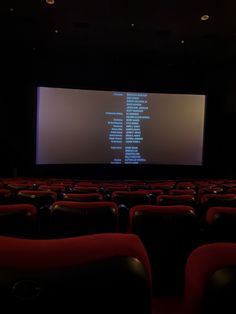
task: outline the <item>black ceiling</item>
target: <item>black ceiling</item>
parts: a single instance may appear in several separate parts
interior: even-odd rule
[[[80,54],[128,56],[135,59],[142,57],[147,60],[158,60],[162,62],[173,63],[179,60],[195,63],[233,63],[236,55],[236,0],[230,0],[135,0],[93,0],[82,1],[76,0],[55,0],[55,5],[48,5],[45,0],[9,0],[5,2],[1,1],[0,8],[1,42],[2,49],[8,51],[12,48],[14,55],[23,50],[44,58],[58,57],[66,59],[74,58]],[[208,14],[210,18],[207,22],[200,19],[203,14]]]

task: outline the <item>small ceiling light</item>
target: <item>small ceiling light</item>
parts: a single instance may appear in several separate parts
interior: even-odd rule
[[[10,12],[13,12],[14,10],[14,8],[12,6],[10,9]]]
[[[131,25],[131,27],[134,27],[135,26],[133,22]]]
[[[181,44],[184,44],[186,42],[183,40],[181,40]]]
[[[209,19],[209,15],[202,15],[201,18],[202,21],[207,21]]]
[[[57,35],[59,33],[58,29],[55,29],[54,31]]]
[[[53,0],[46,0],[46,3],[50,5],[56,4],[55,3],[55,1]]]

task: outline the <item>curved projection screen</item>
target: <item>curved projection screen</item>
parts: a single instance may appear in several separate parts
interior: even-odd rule
[[[44,87],[37,87],[37,94],[36,156],[36,165],[47,164],[154,164],[177,165],[202,165],[205,106],[206,97],[202,95],[125,92],[85,90]]]

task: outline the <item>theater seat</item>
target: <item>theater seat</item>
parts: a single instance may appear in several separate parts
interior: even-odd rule
[[[0,204],[5,204],[10,203],[12,195],[11,191],[7,189],[1,188],[0,189]]]
[[[109,232],[118,232],[118,208],[114,202],[82,202],[64,201],[60,201],[53,204],[51,210],[51,231],[52,237],[70,237],[75,236]]]
[[[171,191],[170,189],[169,195],[196,195],[196,191],[193,189],[172,189]]]
[[[139,191],[129,191],[131,192],[123,191],[114,191],[112,194],[112,201],[119,205],[124,205],[129,209],[133,206],[137,205],[146,204],[150,204],[150,198],[149,193],[150,192],[141,190],[143,191],[137,190]]]
[[[135,235],[113,234],[101,234],[74,238],[47,240],[29,240],[0,237],[0,289],[1,307],[9,313],[16,311],[20,313],[44,313],[48,312],[59,313],[63,312],[70,313],[90,314],[94,313],[113,314],[151,314],[151,281],[150,268],[146,252],[139,238]]]
[[[36,226],[37,218],[37,210],[33,205],[29,204],[13,204],[11,205],[0,205],[0,235],[16,237],[28,238],[35,237],[37,233],[37,224]]]
[[[206,218],[208,229],[208,236],[210,241],[217,242],[236,242],[236,207],[225,207],[215,206],[217,207],[212,207],[208,209],[207,213]]]
[[[122,232],[126,232],[128,227],[129,221],[129,211],[132,206],[144,204],[151,204],[153,196],[151,196],[148,190],[143,191],[137,190],[139,191],[114,191],[112,194],[111,199],[118,205],[119,209],[119,230]]]
[[[200,233],[200,225],[192,207],[183,205],[163,206],[140,205],[131,208],[130,215],[130,231],[138,235],[143,242],[147,250],[152,268],[153,280],[153,287],[156,295],[176,295],[183,292],[185,264],[188,256],[191,252],[198,244]]]
[[[22,190],[17,193],[16,200],[19,203],[26,203],[34,205],[37,209],[38,216],[39,232],[39,237],[43,238],[48,237],[49,233],[49,225],[50,211],[49,209],[52,204],[56,201],[57,197],[57,196],[56,192],[50,191],[37,190],[37,191],[26,190]]]
[[[177,182],[175,188],[178,189],[185,189],[183,190],[195,189],[196,186],[197,185],[191,182]]]
[[[215,243],[201,246],[192,253],[188,259],[186,267],[185,293],[184,298],[184,314],[209,314],[213,313],[222,314],[232,314],[236,312],[236,244],[230,243]]]
[[[156,204],[159,205],[165,206],[174,205],[186,205],[194,207],[196,206],[196,202],[195,198],[193,194],[186,194],[182,195],[161,195],[157,196],[156,200]]]
[[[52,203],[56,201],[57,197],[57,195],[55,192],[49,191],[36,191],[26,190],[22,190],[18,192],[16,197],[16,201],[20,203],[27,203],[32,204],[38,209],[39,213],[43,207],[45,208],[49,208]]]
[[[200,215],[204,217],[206,214],[207,210],[211,207],[219,206],[222,207],[236,207],[236,194],[204,194],[201,198],[198,210]]]
[[[101,201],[103,200],[103,196],[99,193],[81,193],[83,194],[77,193],[68,193],[63,195],[63,200],[66,201],[84,202],[94,202]]]

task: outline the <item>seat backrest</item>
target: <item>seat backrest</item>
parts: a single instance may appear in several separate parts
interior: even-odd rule
[[[98,193],[99,189],[98,186],[79,186],[79,185],[75,187],[72,190],[73,193],[83,194],[94,193]]]
[[[92,202],[101,201],[103,200],[103,198],[102,194],[98,193],[68,193],[63,195],[63,200],[68,201],[88,202]]]
[[[29,204],[13,204],[11,205],[0,205],[0,235],[3,235],[7,236],[28,238],[35,237],[37,233],[37,210],[33,205]]]
[[[144,204],[150,204],[150,199],[149,192],[147,191],[140,190],[136,191],[114,191],[112,194],[112,201],[119,205],[124,205],[128,208],[131,208],[132,206]]]
[[[148,191],[149,190],[142,191],[144,190],[139,190],[137,191],[116,191],[112,192],[112,194],[111,198],[119,207],[119,230],[122,232],[126,232],[128,227],[129,219],[129,212],[130,208],[136,205],[147,204],[151,204],[153,198]]]
[[[192,182],[177,182],[175,188],[178,189],[184,189],[186,190],[191,189],[195,189],[196,186],[197,185]]]
[[[10,203],[12,194],[10,190],[9,189],[1,188],[0,189],[0,204],[3,204]]]
[[[159,205],[169,206],[170,205],[187,205],[195,207],[196,203],[196,202],[195,198],[193,194],[186,194],[182,195],[161,195],[157,196],[156,200],[156,204]]]
[[[223,207],[236,207],[236,194],[215,194],[211,193],[209,194],[205,194],[201,197],[198,209],[200,215],[204,216],[209,208],[212,207],[218,206]]]
[[[81,235],[85,235],[98,233],[113,232],[118,232],[118,208],[114,202],[84,202],[62,201],[58,201],[53,204],[51,210],[51,227],[52,237],[69,237]]]
[[[201,201],[201,198],[204,196],[202,195],[209,194],[220,194],[224,193],[224,191],[223,187],[215,186],[211,186],[209,187],[205,187],[199,188],[198,193],[198,200]],[[232,194],[235,192],[229,192]]]
[[[147,250],[152,267],[154,288],[157,293],[174,293],[181,292],[183,288],[185,264],[188,256],[197,245],[200,237],[200,225],[192,207],[183,205],[163,206],[142,205],[131,208],[130,215],[130,221],[131,231],[139,236],[142,240]]]
[[[172,189],[171,191],[170,189],[169,195],[196,195],[196,191],[193,189]]]
[[[17,311],[25,313],[36,313],[64,311],[68,313],[78,313],[82,314],[95,313],[115,314],[126,313],[151,314],[151,279],[149,261],[145,250],[139,238],[135,235],[121,234],[101,234],[96,235],[63,239],[45,240],[29,240],[0,237],[0,292],[1,304],[10,313]]]
[[[218,313],[230,314],[236,313],[236,305],[235,301],[236,295],[236,243],[215,243],[201,246],[192,252],[188,259],[186,269],[184,303],[184,314],[197,314]]]
[[[175,181],[162,181],[160,182],[155,182],[149,183],[149,187],[152,189],[161,189],[166,192],[164,193],[167,194],[168,194],[168,191],[174,188],[174,187],[176,183]]]
[[[48,207],[53,204],[52,203],[56,201],[57,197],[57,195],[55,192],[51,191],[38,191],[26,190],[22,190],[18,192],[16,197],[16,201],[20,203],[27,203],[32,204],[38,208],[38,210],[42,207]]]
[[[212,207],[208,209],[206,217],[206,219],[208,226],[208,235],[210,240],[216,242],[236,242],[236,207],[221,207],[215,206],[217,207]]]

